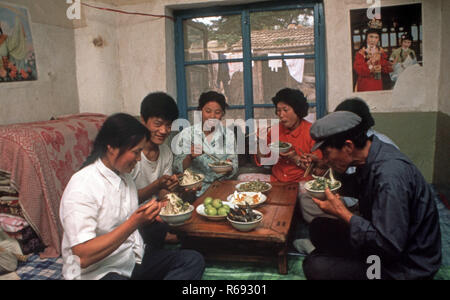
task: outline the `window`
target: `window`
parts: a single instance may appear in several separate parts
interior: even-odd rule
[[[306,1],[276,1],[248,5],[178,11],[174,13],[176,20],[175,40],[176,47],[177,93],[181,117],[187,118],[192,122],[193,112],[197,108],[199,95],[209,89],[224,93],[230,106],[226,116],[230,119],[242,119],[275,118],[275,111],[271,99],[280,88],[288,87],[300,89],[306,96],[310,105],[310,112],[319,118],[325,114],[325,78],[324,43],[323,8],[321,3]]]

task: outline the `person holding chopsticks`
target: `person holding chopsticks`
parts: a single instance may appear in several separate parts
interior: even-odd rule
[[[188,168],[197,173],[205,175],[201,190],[196,192],[197,197],[201,196],[207,189],[211,183],[220,178],[231,178],[238,172],[238,158],[236,148],[236,143],[234,131],[224,126],[221,122],[228,106],[224,95],[214,91],[208,91],[200,95],[198,109],[201,113],[201,121],[183,129],[172,143],[175,145],[174,154],[173,170],[178,173],[182,173]],[[232,170],[227,174],[217,174],[207,164],[216,162],[217,160],[231,162],[232,166]]]
[[[149,138],[149,130],[134,117],[123,113],[118,113],[107,118],[95,139],[93,149],[80,170],[72,176],[64,191],[60,206],[60,218],[63,229],[62,251],[63,263],[63,275],[65,279],[113,279],[117,280],[130,279],[200,279],[204,269],[204,259],[198,252],[189,250],[170,250],[145,247],[142,238],[137,229],[144,224],[155,222],[163,203],[152,200],[138,209],[138,192],[130,173],[141,158],[141,152]]]

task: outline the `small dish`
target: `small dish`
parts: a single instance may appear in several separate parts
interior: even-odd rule
[[[263,214],[260,212],[256,210],[253,210],[254,213],[260,216],[261,217],[256,220],[248,222],[241,222],[235,221],[231,219],[227,216],[227,219],[234,228],[240,231],[246,232],[250,231],[254,229],[262,222],[263,218]]]
[[[252,208],[259,206],[267,200],[267,196],[263,194],[260,192],[238,192],[236,191],[232,194],[231,194],[227,197],[227,201],[239,206],[245,206],[247,202]]]

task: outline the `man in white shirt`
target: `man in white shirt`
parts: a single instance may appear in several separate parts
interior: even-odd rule
[[[155,92],[148,95],[142,100],[140,113],[141,121],[147,128],[150,132],[150,139],[141,153],[141,159],[131,173],[138,189],[139,201],[143,202],[155,196],[163,196],[174,189],[178,184],[177,176],[172,174],[173,155],[171,149],[164,143],[171,131],[172,122],[177,119],[179,114],[177,105],[173,98],[167,94],[162,92]]]
[[[168,193],[174,190],[178,185],[178,178],[172,172],[173,155],[171,149],[164,143],[171,131],[172,122],[178,118],[179,112],[176,103],[172,97],[163,92],[155,92],[147,95],[141,102],[140,115],[141,121],[147,128],[150,132],[150,139],[141,153],[141,159],[136,165],[131,174],[138,190],[139,202],[142,203],[154,197],[161,199]],[[140,232],[146,244],[152,245],[153,248],[162,248],[169,226],[165,223],[154,222],[154,223],[141,227]]]

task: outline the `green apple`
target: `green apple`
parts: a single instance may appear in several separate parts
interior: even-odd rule
[[[218,209],[218,208],[222,207],[222,203],[221,199],[215,199],[212,201],[212,205],[213,207]]]
[[[205,206],[211,203],[212,203],[213,199],[212,197],[206,197],[203,203]]]
[[[217,209],[213,207],[210,207],[206,209],[206,214],[210,216],[214,216],[217,215]]]
[[[223,216],[227,215],[228,212],[226,208],[224,207],[220,207],[217,211],[219,216]]]

